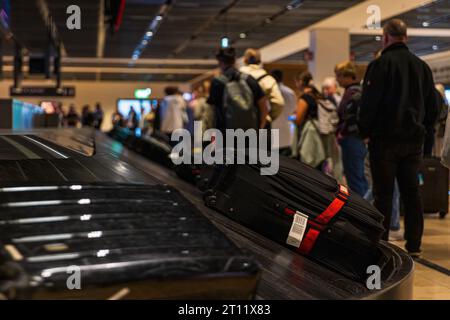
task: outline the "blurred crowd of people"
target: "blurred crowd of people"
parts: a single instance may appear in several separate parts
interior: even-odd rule
[[[96,103],[95,107],[93,111],[89,105],[85,105],[83,106],[81,114],[78,113],[75,104],[70,104],[67,112],[66,113],[62,105],[63,104],[58,104],[55,109],[52,113],[57,114],[59,119],[58,127],[92,127],[100,131],[102,125],[104,116],[104,112],[102,108],[100,103]]]

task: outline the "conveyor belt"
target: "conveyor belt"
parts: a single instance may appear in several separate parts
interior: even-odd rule
[[[413,261],[397,247],[386,245],[396,259],[396,273],[389,283],[384,283],[381,290],[370,291],[363,283],[354,282],[338,274],[259,235],[216,212],[205,207],[201,198],[201,193],[194,187],[178,179],[173,172],[146,159],[128,150],[102,133],[96,135],[96,154],[92,157],[86,157],[76,152],[35,136],[32,139],[41,142],[48,147],[64,155],[68,159],[61,159],[56,156],[38,160],[44,162],[32,165],[39,167],[27,170],[30,160],[24,158],[23,153],[15,159],[10,157],[0,168],[0,173],[5,173],[5,178],[0,181],[9,181],[7,175],[21,175],[22,181],[33,182],[46,177],[52,181],[89,182],[100,181],[105,182],[154,184],[163,183],[173,186],[184,194],[210,220],[238,246],[254,255],[260,264],[263,271],[257,294],[257,299],[363,299],[390,298],[407,299],[412,297],[412,277]],[[0,143],[0,157],[11,152],[10,148]],[[41,170],[40,177],[32,175]],[[33,150],[37,154],[41,154],[42,150]]]

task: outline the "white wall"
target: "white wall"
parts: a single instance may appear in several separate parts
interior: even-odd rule
[[[64,81],[62,86],[75,86],[76,90],[76,94],[74,98],[51,97],[15,97],[16,99],[36,104],[43,100],[53,100],[62,102],[66,113],[70,103],[74,103],[80,113],[84,104],[89,104],[93,110],[96,102],[100,102],[105,114],[102,130],[109,130],[111,127],[111,117],[116,107],[116,102],[118,98],[134,98],[134,89],[152,87],[152,97],[157,99],[164,97],[164,88],[169,85],[173,86],[176,85],[183,91],[187,91],[191,88],[187,84],[175,83],[165,83],[157,82],[153,83],[145,82],[125,82],[113,81],[109,82],[103,81],[80,81],[76,82],[70,81]],[[13,83],[11,80],[2,80],[0,83],[0,98],[10,98],[9,92],[10,88]],[[22,86],[55,86],[55,81],[37,80],[32,81],[22,81]]]

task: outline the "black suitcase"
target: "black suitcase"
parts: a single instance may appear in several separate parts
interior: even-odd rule
[[[173,167],[173,163],[170,157],[172,149],[170,145],[164,141],[154,137],[149,136],[145,136],[141,138],[140,137],[139,142],[135,143],[134,149],[133,150],[151,160],[166,167],[171,168]]]
[[[108,134],[110,137],[124,144],[131,134],[131,132],[128,128],[114,127]]]
[[[177,176],[181,179],[191,184],[196,185],[200,178],[201,171],[202,169],[202,165],[188,164],[179,164],[181,165],[176,165],[174,166],[174,170]]]
[[[439,213],[440,217],[443,218],[447,215],[449,203],[448,196],[449,198],[449,169],[442,165],[439,158],[431,157],[423,158],[423,161],[419,171],[419,177],[420,187],[425,213]]]
[[[335,180],[310,167],[292,159],[280,157],[280,170],[276,176],[260,176],[260,166],[252,165],[227,166],[222,173],[218,183],[205,196],[206,205],[221,212],[251,229],[271,239],[321,263],[352,279],[363,281],[367,276],[367,267],[374,264],[382,268],[388,263],[388,256],[380,249],[379,242],[384,230],[382,224],[383,216],[372,206],[356,194],[337,184]]]
[[[9,299],[175,299],[248,299],[254,296],[259,276],[259,269],[253,258],[239,249],[229,240],[175,189],[161,185],[94,184],[90,185],[67,185],[13,186],[0,188],[0,296]],[[78,269],[81,290],[69,289],[67,282]]]

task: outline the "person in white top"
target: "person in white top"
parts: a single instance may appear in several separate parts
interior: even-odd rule
[[[329,99],[337,108],[342,100],[342,98],[340,94],[339,96],[338,90],[338,86],[337,81],[335,77],[328,77],[323,81],[322,86],[322,92],[325,98]]]
[[[283,83],[283,72],[280,70],[273,70],[271,74],[278,84],[281,93],[285,102],[283,110],[279,117],[273,121],[272,125],[272,129],[279,129],[279,144],[280,154],[288,156],[292,155],[292,149],[291,151],[293,137],[295,130],[293,123],[289,119],[290,116],[292,116],[296,109],[297,101],[297,97],[294,91]]]
[[[270,123],[277,119],[280,115],[282,113],[285,102],[277,82],[261,65],[261,55],[259,50],[255,49],[247,49],[244,55],[244,61],[245,65],[238,70],[243,73],[247,74],[253,77],[257,81],[269,100],[270,107],[269,114],[267,119],[269,124]]]
[[[161,121],[160,132],[167,134],[170,140],[171,135],[175,130],[184,128],[186,121],[186,103],[182,96],[180,95],[177,87],[167,87],[165,90],[166,96],[163,100],[160,107],[160,115]]]

